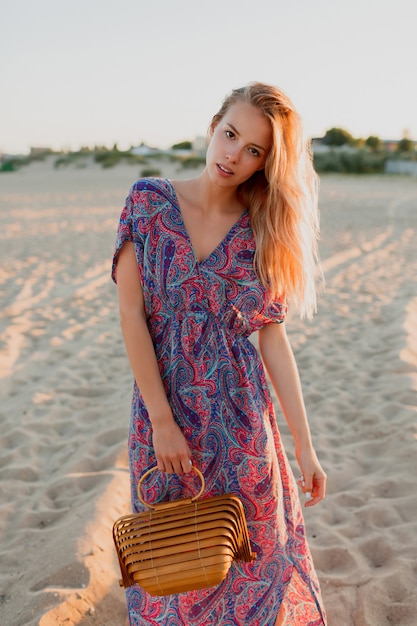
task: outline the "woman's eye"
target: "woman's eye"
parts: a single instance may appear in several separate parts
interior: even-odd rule
[[[233,131],[229,130],[224,131],[226,132],[227,137],[232,139],[236,135],[234,135]]]
[[[260,154],[258,150],[254,148],[249,148],[250,153],[254,155],[255,156],[260,156]]]

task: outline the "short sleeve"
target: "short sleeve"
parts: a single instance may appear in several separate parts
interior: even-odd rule
[[[141,189],[140,181],[138,181],[131,189],[126,199],[125,205],[120,216],[114,250],[111,275],[114,282],[117,283],[117,262],[120,251],[125,242],[130,241],[134,243],[137,260],[140,273],[142,274],[143,254],[143,241],[145,228],[142,222],[147,221],[142,213],[141,209],[144,190]]]
[[[272,323],[280,323],[284,322],[287,316],[288,310],[288,303],[286,297],[280,297],[279,299],[273,300],[266,305],[264,315],[264,325]]]

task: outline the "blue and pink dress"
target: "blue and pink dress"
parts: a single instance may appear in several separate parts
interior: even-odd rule
[[[175,418],[190,446],[194,463],[203,473],[206,484],[205,496],[232,493],[239,496],[244,506],[252,548],[258,558],[252,563],[234,563],[225,579],[218,587],[163,597],[152,597],[136,585],[126,590],[130,626],[274,626],[278,623],[297,626],[324,626],[326,622],[319,586],[306,539],[302,513],[295,481],[283,448],[262,362],[249,336],[267,324],[283,322],[286,314],[286,300],[270,301],[253,268],[255,243],[248,212],[244,212],[214,251],[203,262],[198,262],[184,224],[175,190],[169,180],[147,178],[133,184],[120,219],[113,264],[113,277],[116,282],[118,253],[126,241],[133,241],[143,290],[147,319],[166,393]],[[135,382],[132,404],[129,449],[133,511],[144,510],[136,494],[138,480],[146,470],[155,465],[151,424],[139,390]],[[183,478],[173,475],[168,479],[155,471],[144,485],[144,496],[149,502],[189,496],[192,489],[198,489],[191,474]]]

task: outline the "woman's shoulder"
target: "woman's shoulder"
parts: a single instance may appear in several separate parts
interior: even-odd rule
[[[168,179],[147,177],[139,179],[131,186],[125,205],[123,214],[126,219],[130,219],[134,221],[148,222],[162,212],[165,212],[168,206],[175,204],[175,193],[172,185]]]
[[[173,188],[172,184],[168,179],[152,177],[145,177],[137,180],[132,186],[129,194],[132,200],[137,200],[139,201],[148,198],[154,201],[159,198],[162,200],[173,200]]]

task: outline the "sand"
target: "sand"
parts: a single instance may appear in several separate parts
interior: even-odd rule
[[[119,330],[116,290],[110,279],[110,263],[118,217],[130,185],[139,175],[139,167],[123,165],[105,171],[94,165],[54,170],[51,161],[30,166],[18,172],[0,175],[0,336],[0,619],[2,626],[48,625],[125,626],[126,620],[124,593],[118,586],[119,575],[111,534],[112,521],[130,510],[126,444],[132,382]],[[412,178],[327,176],[321,182],[322,237],[321,248],[327,286],[313,322],[302,322],[292,315],[287,325],[299,366],[316,448],[329,477],[327,500],[306,512],[307,531],[331,626],[410,626],[417,621],[417,492],[416,488],[417,332],[417,181]],[[279,415],[286,448],[297,475],[291,439]],[[169,177],[187,176],[165,162],[162,172]]]

